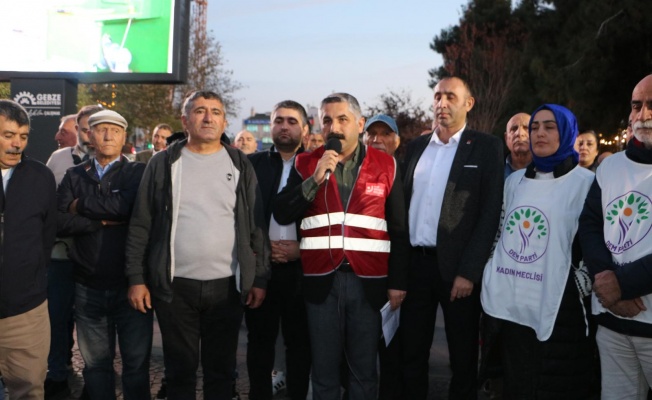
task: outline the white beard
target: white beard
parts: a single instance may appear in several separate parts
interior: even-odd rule
[[[634,136],[638,141],[642,142],[647,149],[652,148],[652,120],[643,122],[639,121],[634,123],[632,127]]]

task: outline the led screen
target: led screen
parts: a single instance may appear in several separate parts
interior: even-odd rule
[[[0,35],[3,39],[3,55],[0,59],[0,80],[22,77],[61,78],[73,78],[83,82],[152,82],[156,81],[173,82],[185,79],[185,64],[183,54],[187,52],[188,0],[22,0],[7,2],[0,9]]]

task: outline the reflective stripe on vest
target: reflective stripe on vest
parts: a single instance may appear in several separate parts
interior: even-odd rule
[[[335,225],[343,224],[347,226],[382,231],[387,232],[387,222],[383,219],[370,216],[340,212],[335,212],[337,213],[322,214],[304,218],[301,223],[301,229],[306,230],[313,229]]]
[[[378,252],[389,253],[390,251],[390,241],[386,240],[382,240],[361,238],[355,238],[347,237],[345,241],[342,236],[320,236],[316,237],[303,237],[300,244],[300,250],[336,249],[340,249],[356,251]]]

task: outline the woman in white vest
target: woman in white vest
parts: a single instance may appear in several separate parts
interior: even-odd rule
[[[590,397],[592,371],[593,341],[589,338],[583,299],[588,293],[576,280],[576,270],[582,255],[576,237],[579,216],[594,175],[591,171],[578,166],[578,154],[573,148],[578,132],[576,118],[567,108],[558,105],[544,104],[532,114],[529,129],[533,163],[526,168],[513,173],[506,181],[504,191],[504,218],[499,229],[499,239],[484,272],[481,295],[484,312],[502,321],[500,336],[502,362],[504,373],[504,399],[581,399]]]

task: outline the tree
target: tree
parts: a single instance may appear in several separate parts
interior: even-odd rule
[[[366,114],[370,117],[377,114],[384,114],[393,118],[396,122],[401,139],[402,144],[398,151],[397,158],[401,158],[405,148],[410,141],[421,134],[425,130],[429,130],[432,125],[432,120],[424,109],[413,102],[410,92],[403,90],[399,92],[392,91],[379,97],[379,103],[375,105],[367,107]]]
[[[94,100],[90,103],[98,103],[121,114],[129,122],[130,126],[152,130],[158,123],[166,123],[180,130],[179,114],[175,111],[172,101],[173,85],[139,84],[86,84],[85,91],[89,98]]]
[[[226,111],[229,116],[235,117],[239,109],[239,99],[235,97],[235,92],[244,87],[241,83],[233,79],[233,71],[225,68],[225,60],[222,54],[222,49],[220,44],[216,39],[211,31],[206,36],[204,41],[193,40],[190,44],[189,52],[188,73],[187,83],[183,85],[178,85],[175,89],[175,101],[179,104],[188,92],[195,90],[211,90],[221,95],[225,103]],[[191,35],[194,39],[199,36]]]
[[[652,18],[652,3],[632,0],[608,0],[597,2],[590,0],[523,0],[512,10],[507,1],[471,0],[458,24],[441,32],[433,41],[431,48],[442,55],[445,64],[430,71],[433,84],[446,75],[454,74],[466,79],[475,93],[477,102],[469,117],[469,124],[490,132],[488,120],[494,117],[494,133],[502,132],[502,124],[512,115],[518,112],[530,112],[543,103],[555,103],[565,105],[575,113],[580,125],[607,134],[618,132],[629,113],[629,101],[633,87],[644,76],[652,72]],[[483,106],[491,103],[493,110],[482,110]]]
[[[438,81],[447,76],[457,76],[467,81],[472,90],[476,103],[469,115],[469,125],[478,130],[486,132],[493,132],[506,107],[512,89],[517,79],[517,64],[513,61],[519,56],[515,49],[525,36],[519,23],[509,21],[510,2],[501,0],[496,2],[484,0],[471,1],[458,25],[442,31],[440,35],[435,37],[430,46],[432,50],[442,54],[444,65],[429,71],[431,78],[430,84],[434,87]]]
[[[1,84],[0,82],[0,99],[10,99],[11,92],[10,87],[10,83],[6,82],[2,82]]]

